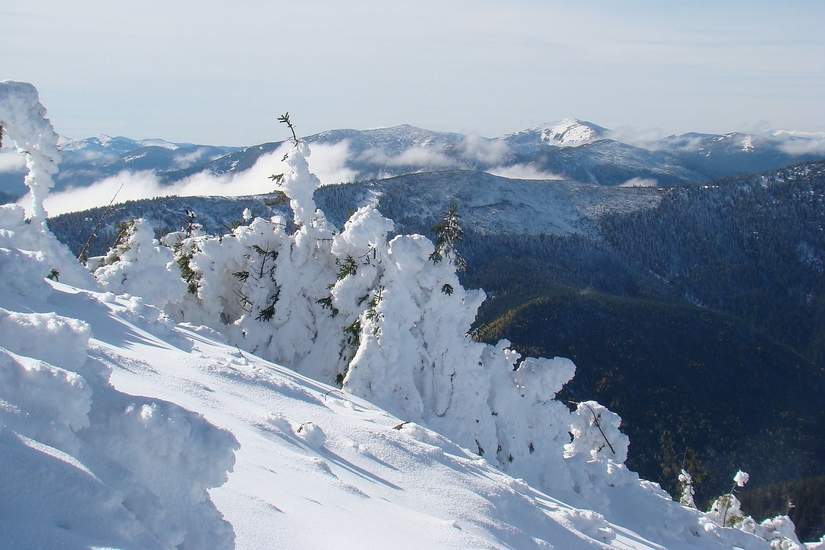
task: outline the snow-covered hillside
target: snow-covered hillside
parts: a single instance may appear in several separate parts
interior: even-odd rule
[[[680,548],[768,548],[767,543],[745,533],[702,522],[699,513],[679,506],[650,484],[641,484],[616,471],[624,486],[604,491],[616,519],[562,502],[502,473],[482,458],[417,424],[404,422],[362,400],[226,345],[218,334],[204,328],[174,324],[139,298],[85,291],[59,283],[35,280],[38,297],[13,292],[6,272],[0,297],[0,397],[3,401],[0,459],[3,469],[0,544],[10,548],[172,548],[327,548]],[[51,263],[29,258],[26,274],[33,277]]]
[[[524,144],[539,142],[548,145],[561,147],[566,146],[580,146],[606,137],[608,132],[606,129],[594,124],[572,118],[568,118],[535,126],[522,131],[507,135],[501,138],[509,142]]]
[[[597,219],[606,213],[625,213],[656,206],[665,193],[664,189],[609,187],[565,181],[545,181],[510,179],[477,171],[439,171],[340,185],[323,186],[314,193],[315,200],[333,224],[341,228],[352,212],[368,204],[375,204],[382,213],[395,221],[397,232],[427,232],[454,203],[458,205],[466,228],[476,234],[499,235],[581,234],[598,237]],[[287,205],[266,206],[274,201],[274,195],[241,197],[169,197],[128,202],[112,206],[92,239],[90,255],[104,254],[119,232],[117,223],[143,217],[162,233],[178,230],[186,219],[186,211],[195,212],[199,223],[212,233],[223,231],[239,218],[246,207],[256,216],[290,215]],[[101,211],[81,211],[50,218],[50,229],[78,254],[100,218]]]
[[[0,82],[0,121],[17,143],[27,143],[34,216],[26,220],[21,206],[0,206],[0,459],[5,472],[0,485],[0,545],[15,548],[313,548],[335,546],[346,548],[801,548],[789,519],[780,517],[759,524],[740,515],[732,493],[705,514],[691,506],[689,483],[682,504],[625,468],[628,440],[619,430],[620,418],[597,403],[584,401],[572,411],[553,397],[576,371],[569,359],[520,358],[504,340],[495,346],[473,342],[465,332],[484,293],[464,290],[458,282],[455,220],[447,217],[436,244],[416,234],[386,238],[393,224],[370,205],[358,210],[340,232],[330,226],[311,198],[319,182],[308,170],[309,147],[300,141],[290,150],[280,188],[290,200],[296,230],[287,234],[280,216],[267,220],[244,213],[244,224],[221,237],[198,234],[196,226],[178,235],[171,249],[154,240],[149,225],[138,219],[92,277],[51,234],[40,213],[47,186],[33,181],[52,166],[53,133],[34,129],[51,129],[32,85]],[[279,357],[314,380],[250,354]],[[739,487],[748,476],[736,473]]]

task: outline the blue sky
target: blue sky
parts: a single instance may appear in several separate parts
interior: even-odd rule
[[[76,138],[100,134],[229,145],[249,145],[287,137],[276,117],[288,110],[302,135],[337,128],[372,128],[406,123],[430,129],[495,136],[565,117],[581,118],[609,128],[631,127],[660,133],[749,131],[767,128],[825,132],[825,2],[707,1],[680,2],[638,1],[555,2],[547,0],[514,0],[510,2],[433,0],[334,2],[330,0],[250,0],[222,1],[144,0],[126,3],[103,0],[4,0],[0,5],[0,78],[33,82],[58,132]]]

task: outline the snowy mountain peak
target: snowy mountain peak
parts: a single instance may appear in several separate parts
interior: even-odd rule
[[[540,124],[519,132],[505,135],[500,138],[509,142],[517,142],[522,143],[535,142],[556,147],[575,147],[596,141],[607,137],[607,129],[589,122],[571,118],[567,118],[556,121]]]
[[[573,118],[567,118],[553,122],[547,123],[531,128],[530,131],[534,131],[540,133],[542,141],[551,145],[562,146],[576,146],[591,142],[605,137],[606,129],[589,122],[583,121]]]
[[[177,144],[160,139],[152,139],[136,140],[119,136],[114,137],[104,134],[99,134],[98,136],[79,140],[68,138],[62,138],[59,143],[62,151],[79,151],[83,150],[94,151],[110,151],[114,153],[119,153],[141,147],[159,147],[172,150],[178,149],[181,144]]]

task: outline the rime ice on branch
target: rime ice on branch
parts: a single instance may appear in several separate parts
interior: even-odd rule
[[[20,154],[25,154],[28,172],[24,182],[30,189],[32,201],[30,216],[32,220],[45,221],[46,213],[43,207],[43,201],[54,184],[52,177],[58,170],[57,165],[61,158],[57,145],[58,137],[49,120],[45,118],[46,110],[39,100],[38,92],[34,86],[28,83],[11,81],[0,81],[0,126],[14,141]]]

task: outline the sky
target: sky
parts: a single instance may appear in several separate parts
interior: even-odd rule
[[[79,139],[102,134],[195,143],[240,146],[284,139],[289,134],[276,118],[288,111],[301,136],[338,128],[364,129],[409,124],[433,130],[496,136],[570,116],[613,129],[627,128],[656,133],[755,131],[767,128],[825,132],[825,34],[825,1],[803,0],[785,3],[764,0],[667,2],[649,0],[566,2],[543,0],[419,0],[336,2],[329,0],[241,0],[233,1],[146,0],[125,3],[102,0],[1,0],[0,5],[0,79],[33,82],[58,134]]]

